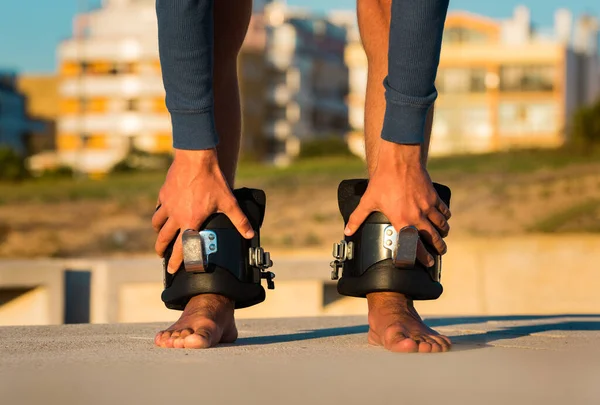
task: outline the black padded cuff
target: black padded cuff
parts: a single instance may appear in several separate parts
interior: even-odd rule
[[[183,310],[191,298],[197,295],[210,293],[222,295],[236,302],[234,308],[245,308],[262,302],[265,298],[265,291],[261,284],[261,278],[271,279],[274,275],[256,266],[250,259],[250,250],[260,248],[260,229],[265,215],[266,197],[263,190],[243,188],[234,190],[233,194],[236,198],[240,207],[250,222],[255,232],[255,237],[249,240],[242,237],[225,214],[213,214],[199,229],[213,231],[217,241],[216,252],[210,254],[203,272],[187,272],[183,263],[175,274],[169,274],[166,267],[176,238],[172,241],[165,253],[163,267],[165,289],[160,297],[169,309]]]
[[[391,224],[387,217],[379,212],[375,212],[370,215],[356,232],[351,237],[345,237],[345,248],[350,249],[352,253],[338,264],[342,269],[342,277],[338,283],[338,292],[343,295],[358,297],[363,297],[372,292],[396,292],[404,294],[416,300],[426,300],[439,298],[443,290],[439,277],[441,269],[441,259],[433,247],[424,242],[425,247],[436,259],[436,264],[429,269],[417,261],[413,267],[407,268],[396,268],[392,261],[392,249],[386,248],[384,238],[384,229]],[[346,225],[350,216],[357,206],[368,185],[368,180],[362,179],[342,181],[338,189],[338,199],[340,211]],[[434,183],[434,187],[441,199],[449,206],[451,193],[449,188],[443,185]],[[335,266],[334,274],[338,273]]]

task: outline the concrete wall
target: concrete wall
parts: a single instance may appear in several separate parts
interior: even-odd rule
[[[418,302],[418,309],[425,315],[466,315],[600,313],[600,275],[597,271],[600,260],[600,236],[586,235],[541,236],[535,235],[510,238],[498,238],[448,239],[449,253],[445,256],[442,280],[446,291],[438,301]],[[90,322],[99,323],[167,321],[176,319],[179,313],[167,310],[160,300],[162,278],[160,261],[154,258],[134,258],[130,259],[85,260],[0,261],[0,325],[19,324],[57,324],[65,321],[64,298],[71,295],[65,289],[65,269],[92,272],[89,298]],[[276,278],[276,290],[268,291],[266,303],[236,312],[239,318],[252,318],[358,314],[367,313],[365,300],[338,296],[335,290],[335,284],[329,280],[329,258],[325,255],[306,255],[284,256],[274,254]],[[23,294],[2,304],[2,291],[14,291],[15,288],[27,289]]]

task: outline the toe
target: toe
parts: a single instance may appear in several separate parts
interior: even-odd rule
[[[177,348],[180,349],[185,348],[185,339],[180,337],[176,339],[175,339],[173,343],[173,348]]]
[[[418,345],[418,352],[421,353],[430,353],[432,350],[432,345],[424,340],[423,341],[422,339]]]
[[[440,335],[434,335],[429,337],[431,339],[437,343],[440,347],[442,352],[446,352],[446,351],[450,350],[450,346],[449,339],[444,339],[444,337]]]
[[[424,338],[426,342],[430,344],[431,346],[431,352],[434,353],[438,353],[443,351],[442,346],[435,340],[431,336],[430,338],[429,336]]]
[[[157,345],[161,347],[166,347],[166,343],[167,341],[170,337],[172,332],[170,331],[164,331],[160,333],[159,333],[155,339],[155,342],[157,342]]]
[[[161,339],[163,331],[159,332],[155,335],[154,342],[156,346],[160,346]]]
[[[401,352],[410,353],[418,351],[418,344],[414,340],[407,337],[403,328],[402,328],[397,325],[391,325],[385,330],[383,342],[383,346],[387,349],[394,352]]]
[[[195,333],[189,335],[183,339],[184,347],[188,349],[200,349],[207,348],[211,347],[210,335]]]
[[[164,347],[169,348],[174,348],[174,343],[177,338],[172,336],[166,340],[164,344]]]
[[[414,353],[419,351],[419,344],[412,339],[405,337],[401,339],[394,342],[393,344],[386,348],[394,352]]]
[[[193,330],[188,328],[181,330],[180,333],[179,338],[184,338],[188,336],[193,333]]]

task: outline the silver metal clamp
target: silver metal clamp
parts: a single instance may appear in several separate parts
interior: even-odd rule
[[[341,240],[340,243],[333,243],[333,251],[332,253],[335,260],[330,263],[331,268],[332,266],[331,279],[334,280],[338,280],[340,271],[343,267],[343,263],[347,260],[352,260],[354,251],[354,243]]]
[[[208,258],[210,254],[217,252],[218,246],[217,236],[215,232],[208,230],[198,231],[190,229],[183,232],[182,237],[183,257],[185,272],[206,272],[206,267],[208,263]]]
[[[275,287],[273,280],[275,278],[275,274],[270,271],[264,271],[274,265],[270,257],[270,253],[264,251],[263,247],[250,247],[249,250],[249,262],[250,266],[260,269],[260,279],[266,279],[268,289],[274,289]]]

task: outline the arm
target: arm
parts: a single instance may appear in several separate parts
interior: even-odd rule
[[[156,4],[159,32],[159,49],[167,106],[171,114],[175,157],[159,193],[158,206],[152,220],[153,227],[158,234],[154,250],[162,257],[167,247],[179,232],[168,266],[168,271],[174,274],[179,268],[183,259],[181,231],[189,229],[199,230],[201,226],[211,214],[218,212],[226,214],[242,236],[252,238],[254,233],[250,224],[238,205],[220,168],[215,147],[218,141],[214,117],[213,72],[213,0],[157,0]]]
[[[372,211],[383,212],[390,220],[395,229],[399,230],[408,225],[414,225],[420,230],[420,234],[441,254],[446,253],[446,245],[442,238],[447,235],[449,228],[447,221],[452,214],[438,196],[426,171],[424,162],[427,124],[431,117],[433,103],[437,95],[434,84],[439,60],[443,29],[449,0],[393,0],[389,40],[388,75],[384,81],[386,92],[386,108],[378,155],[368,187],[359,205],[348,221],[345,234],[352,235]],[[417,254],[420,261],[427,266],[433,265],[433,258],[421,244]]]
[[[159,52],[166,95],[166,103],[170,113],[173,127],[173,145],[175,149],[194,150],[214,148],[218,142],[214,119],[214,102],[212,78],[213,60],[213,0],[156,0],[159,36]]]
[[[439,62],[443,31],[449,0],[393,0],[392,7],[388,60],[388,75],[384,82],[386,90],[386,109],[381,137],[386,141],[402,144],[423,144],[428,113],[437,97],[437,92],[434,84]]]

